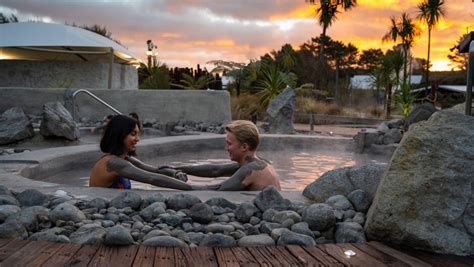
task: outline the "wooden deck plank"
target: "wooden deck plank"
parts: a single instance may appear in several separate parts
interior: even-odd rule
[[[7,266],[39,266],[57,252],[63,245],[63,244],[42,241],[37,241],[33,242],[30,242],[15,252],[11,254],[2,262],[2,265]]]
[[[286,248],[300,263],[305,266],[319,266],[323,265],[320,261],[315,258],[300,246],[298,245],[287,245]]]
[[[175,266],[175,262],[174,249],[171,247],[156,247],[155,257],[154,262],[154,266],[159,267],[163,266],[164,267],[171,267]]]
[[[119,267],[127,267],[131,266],[134,260],[138,250],[138,246],[111,247],[105,246],[101,246],[97,252],[91,260],[88,266],[95,266],[100,267],[104,266]]]
[[[5,245],[10,242],[11,242],[12,239],[0,239],[0,247],[1,247]]]
[[[0,263],[4,261],[9,256],[28,244],[31,241],[22,240],[18,239],[14,239],[12,240],[11,240],[2,247],[0,249]]]
[[[251,266],[260,266],[259,264],[250,252],[246,249],[242,247],[232,247],[228,249],[230,249],[238,260],[240,265]],[[222,249],[226,249],[228,248],[224,248]]]
[[[322,265],[337,266],[344,266],[344,264],[339,261],[335,258],[328,254],[324,251],[317,247],[300,247],[302,248],[319,261]]]
[[[254,258],[259,264],[261,266],[283,266],[283,265],[264,252],[262,253],[258,247],[248,247],[250,248],[245,248]]]
[[[91,260],[100,248],[99,246],[86,245],[82,245],[80,249],[75,253],[65,265],[70,266],[87,266]]]
[[[60,249],[46,261],[43,263],[42,267],[49,267],[64,266],[78,251],[81,247],[81,245],[77,244],[64,244],[62,248]]]
[[[358,243],[356,244],[344,244],[346,245],[348,249],[352,249],[356,252],[361,251],[380,261],[389,266],[406,267],[411,266],[413,266],[409,264],[399,260],[399,259],[374,248],[374,247],[370,246],[366,243]]]
[[[236,267],[240,266],[239,261],[234,254],[230,249],[218,247],[213,247],[216,258],[217,264],[222,267]]]
[[[201,247],[197,248],[183,247],[184,248],[180,248],[186,263],[186,266],[198,266],[196,267],[205,266],[213,266],[217,267],[218,266],[214,252],[212,248],[208,247]]]
[[[417,258],[434,266],[449,266],[470,267],[474,266],[474,260],[467,257],[452,255],[446,255],[433,253],[405,248],[400,248],[399,250],[405,253]]]
[[[368,245],[373,247],[380,251],[385,253],[402,261],[412,266],[428,267],[432,265],[430,264],[429,264],[419,259],[406,254],[388,246],[376,241],[372,241],[367,243]]]
[[[341,246],[339,246],[343,244],[325,244],[317,247],[346,265],[367,266],[388,266],[364,253],[362,254],[357,254],[349,258],[343,253],[347,250]]]
[[[185,256],[179,247],[173,247],[174,253],[173,251],[175,262],[175,266],[181,267],[180,266],[186,267],[186,260]]]
[[[137,254],[133,263],[133,266],[146,267],[151,266],[149,267],[153,267],[154,263],[156,250],[155,247],[149,246],[139,246],[137,253]]]
[[[274,259],[277,263],[283,266],[301,266],[302,264],[288,251],[287,251],[285,247],[281,246],[260,246],[262,247],[257,247],[258,250],[268,258]]]

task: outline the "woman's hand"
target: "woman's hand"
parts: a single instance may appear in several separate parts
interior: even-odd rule
[[[187,182],[188,181],[188,177],[187,176],[184,172],[177,170],[174,174],[173,176],[175,176],[173,177],[184,182]]]

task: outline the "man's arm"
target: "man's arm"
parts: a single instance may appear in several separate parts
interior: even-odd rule
[[[129,156],[125,159],[134,165],[136,167],[146,171],[165,175],[168,176],[176,178],[184,182],[186,182],[188,179],[185,173],[178,169],[165,166],[161,167],[158,167],[147,164],[134,157],[130,156]]]
[[[230,176],[236,173],[239,168],[239,163],[234,162],[226,164],[209,164],[190,166],[192,165],[176,167],[176,169],[180,170],[187,174],[202,177],[210,177],[214,178],[215,177]]]
[[[155,173],[149,172],[140,168],[138,168],[126,160],[122,159],[118,157],[114,156],[109,160],[107,164],[107,168],[112,171],[119,173],[119,175],[129,178],[129,179],[153,185],[163,187],[184,190],[190,190],[192,189],[191,185],[185,183],[179,180],[163,175]]]

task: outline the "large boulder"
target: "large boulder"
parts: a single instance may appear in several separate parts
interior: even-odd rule
[[[365,227],[368,238],[409,246],[413,248],[442,253],[464,255],[474,254],[473,240],[474,230],[474,200],[473,196],[474,182],[474,141],[474,118],[450,111],[439,111],[432,115],[429,120],[411,126],[409,131],[405,135],[400,146],[396,151],[385,175],[382,179],[376,195],[368,214]]]
[[[308,198],[317,202],[323,202],[330,197],[334,195],[347,195],[353,191],[359,189],[364,190],[368,195],[371,201],[373,199],[381,178],[387,166],[380,164],[368,164],[368,165],[349,167],[332,170],[327,172],[306,187],[303,192],[303,195]]]
[[[33,126],[32,125],[28,118],[24,113],[22,109],[18,107],[14,107],[4,112],[0,117],[0,145],[3,145],[23,140],[29,138],[33,137],[35,135]]]
[[[431,115],[437,111],[436,107],[431,103],[427,102],[423,104],[419,106],[418,106],[411,111],[405,120],[404,125],[404,129],[407,130],[411,124],[415,123],[429,119]]]
[[[272,186],[268,186],[263,190],[255,197],[254,202],[255,206],[257,207],[263,212],[269,209],[282,210],[287,210],[291,207],[291,202],[288,200],[283,198],[281,195],[274,186],[270,185]]]
[[[40,127],[40,132],[42,136],[49,137],[58,137],[67,139],[72,141],[77,140],[80,136],[79,129],[68,110],[59,102],[49,102],[43,105],[42,121]]]
[[[270,101],[268,107],[266,111],[269,117],[269,133],[288,134],[294,133],[293,119],[293,115],[296,105],[296,96],[294,91],[291,87],[287,86],[281,93]]]

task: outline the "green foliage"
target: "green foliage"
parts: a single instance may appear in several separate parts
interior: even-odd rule
[[[454,44],[450,54],[447,56],[450,61],[450,66],[452,66],[452,69],[459,69],[464,71],[467,70],[468,64],[469,53],[460,53],[457,47],[460,41],[465,38],[468,34],[463,34],[463,35],[459,37],[455,44]]]
[[[384,55],[383,51],[379,48],[377,49],[373,49],[363,50],[358,60],[358,65],[363,69],[367,71],[373,71],[380,67],[381,66]]]
[[[287,85],[294,88],[296,85],[297,76],[293,73],[285,73],[281,71],[274,65],[264,66],[261,71],[261,78],[256,81],[256,88],[259,90],[257,94],[260,98],[262,109],[266,108],[271,99],[279,94]]]
[[[415,97],[414,95],[410,93],[411,89],[410,85],[407,83],[402,83],[400,90],[397,91],[395,95],[395,102],[401,106],[402,112],[404,117],[406,118],[410,112],[412,106],[415,101]]]
[[[184,73],[183,74],[183,79],[179,81],[184,85],[174,85],[185,89],[190,89],[194,90],[207,88],[208,81],[207,80],[206,76],[201,76],[196,79],[196,78],[188,74]]]
[[[145,66],[146,69],[141,71],[148,71],[148,77],[144,79],[144,81],[140,84],[139,88],[142,89],[170,89],[170,79],[169,70],[166,65],[159,65],[153,67],[149,69]]]

